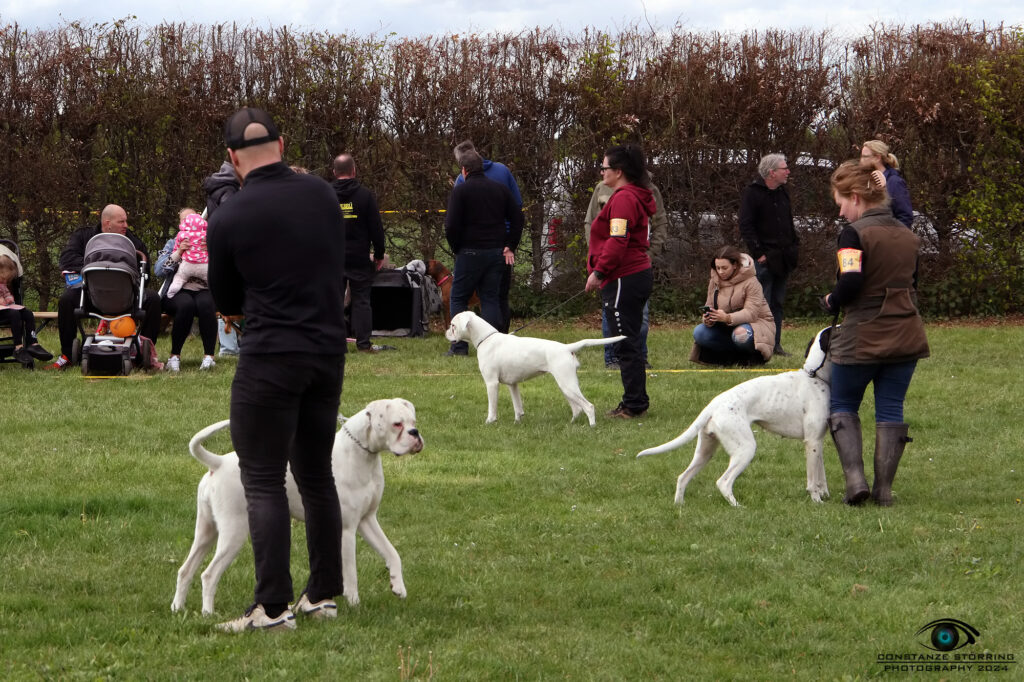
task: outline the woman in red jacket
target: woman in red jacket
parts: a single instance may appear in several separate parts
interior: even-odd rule
[[[586,290],[590,292],[600,288],[603,307],[613,334],[626,336],[616,346],[624,392],[620,404],[608,413],[608,417],[628,419],[643,416],[649,407],[649,400],[646,390],[646,377],[640,333],[643,309],[652,291],[653,279],[650,259],[647,254],[650,233],[649,220],[656,210],[643,150],[637,145],[613,146],[606,151],[601,168],[603,183],[615,191],[591,225]]]

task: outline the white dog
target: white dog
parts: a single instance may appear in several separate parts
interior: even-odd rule
[[[586,339],[569,344],[543,339],[516,336],[500,333],[491,325],[472,311],[465,311],[454,316],[445,336],[450,342],[471,341],[477,349],[478,365],[486,386],[488,401],[487,424],[496,421],[499,383],[508,385],[513,404],[516,422],[520,421],[524,411],[518,384],[544,373],[551,373],[571,408],[573,421],[582,410],[586,414],[592,427],[596,424],[594,406],[585,398],[580,390],[576,371],[579,365],[575,352],[585,347],[607,345],[623,340],[624,336],[596,339]]]
[[[420,452],[425,444],[416,427],[415,407],[404,399],[375,400],[344,423],[335,438],[332,460],[343,525],[341,542],[344,598],[353,606],[359,603],[357,580],[355,535],[357,531],[384,560],[389,571],[392,592],[401,598],[406,597],[400,557],[380,527],[376,515],[383,494],[384,480],[380,451],[389,450],[396,455]],[[189,445],[191,454],[209,469],[198,485],[195,539],[187,558],[179,570],[171,609],[176,612],[183,608],[190,584],[202,560],[216,540],[215,555],[202,575],[202,613],[212,614],[218,582],[249,536],[247,510],[237,456],[234,451],[222,456],[209,452],[201,443],[230,424],[226,419],[196,433]],[[294,480],[289,470],[286,480],[289,507],[293,518],[304,521],[304,509]]]
[[[750,425],[754,422],[776,435],[804,440],[807,472],[807,489],[815,503],[828,495],[823,459],[823,440],[826,433],[829,411],[831,363],[825,358],[831,327],[818,333],[809,346],[803,369],[770,376],[759,377],[742,383],[716,396],[704,409],[686,431],[668,443],[641,451],[636,457],[661,453],[675,449],[697,438],[695,454],[689,466],[677,479],[675,504],[683,504],[686,487],[712,457],[719,442],[730,456],[729,466],[716,484],[722,495],[734,506],[739,505],[732,491],[736,479],[752,461],[756,452],[756,441]]]

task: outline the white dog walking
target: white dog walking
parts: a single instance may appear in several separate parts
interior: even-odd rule
[[[520,421],[524,411],[518,384],[544,373],[550,373],[570,405],[573,421],[582,410],[587,416],[591,427],[596,424],[594,407],[583,395],[580,389],[576,372],[579,366],[575,353],[584,347],[608,345],[623,340],[624,336],[583,340],[567,344],[545,339],[515,336],[498,332],[494,327],[471,311],[465,311],[453,317],[445,337],[450,341],[471,341],[477,349],[478,365],[486,386],[488,401],[487,423],[497,421],[498,384],[507,384],[512,399],[516,422]]]
[[[751,462],[756,453],[756,441],[750,425],[754,423],[775,434],[804,441],[807,473],[807,490],[816,503],[828,495],[823,459],[823,441],[828,427],[831,363],[825,358],[831,327],[819,332],[809,346],[803,369],[770,376],[759,377],[742,383],[716,396],[704,409],[686,431],[670,442],[641,451],[636,457],[666,452],[677,448],[697,438],[697,446],[691,464],[677,479],[675,504],[683,504],[686,486],[709,461],[720,442],[729,456],[729,465],[716,484],[722,495],[734,506],[739,506],[732,489],[737,478]]]
[[[380,452],[388,450],[397,455],[420,452],[425,444],[417,429],[414,405],[404,399],[374,400],[357,414],[347,420],[336,434],[332,456],[332,466],[340,504],[343,529],[341,541],[344,596],[351,605],[359,604],[356,564],[356,530],[384,560],[389,571],[392,592],[403,599],[406,595],[400,556],[380,527],[376,515],[385,488]],[[249,537],[247,507],[236,453],[217,455],[206,449],[202,442],[231,423],[225,420],[204,428],[189,443],[190,453],[210,470],[199,482],[197,497],[197,516],[194,542],[178,573],[175,593],[171,608],[175,612],[183,609],[190,584],[202,560],[216,540],[214,557],[202,575],[202,613],[212,614],[218,582]],[[295,519],[304,520],[304,511],[297,487],[289,469],[286,484],[290,512]]]

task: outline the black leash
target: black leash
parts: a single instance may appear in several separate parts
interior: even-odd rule
[[[565,305],[586,292],[585,287],[584,289],[575,294],[561,303],[552,308],[538,317],[534,320],[522,326],[511,332],[511,334],[515,334],[524,329],[534,324],[544,317]]]

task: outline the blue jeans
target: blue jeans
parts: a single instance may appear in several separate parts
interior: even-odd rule
[[[647,363],[648,353],[647,339],[649,330],[649,300],[644,306],[642,316],[642,322],[640,330],[641,343],[642,347],[642,355],[645,363]],[[605,365],[619,363],[615,350],[615,344],[611,344],[604,347]],[[606,310],[602,306],[602,336],[606,338],[614,335],[611,330],[611,326],[608,321]]]
[[[778,276],[772,273],[766,264],[755,262],[756,277],[761,285],[763,293],[771,311],[776,325],[775,340],[775,348],[781,348],[781,333],[783,318],[783,306],[788,276]]]
[[[867,385],[872,382],[874,388],[875,410],[875,423],[903,423],[903,404],[911,379],[916,367],[916,360],[900,363],[852,365],[833,364],[832,369],[830,410],[832,414],[844,413],[857,414],[859,410]]]
[[[716,323],[712,328],[700,323],[694,330],[693,335],[694,341],[700,346],[713,350],[728,352],[739,351],[745,353],[755,353],[755,347],[753,331],[750,324],[742,324],[732,327],[722,323]]]
[[[503,316],[501,311],[500,296],[501,282],[506,269],[502,248],[488,249],[462,248],[456,256],[450,303],[450,313],[452,317],[468,309],[468,302],[475,290],[480,300],[482,318],[498,330],[503,329]],[[452,349],[461,353],[468,353],[468,343],[463,341],[452,344]]]

